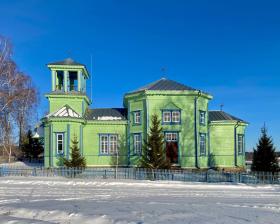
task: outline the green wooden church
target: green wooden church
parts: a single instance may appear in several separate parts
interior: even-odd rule
[[[90,108],[90,100],[86,92],[87,81],[91,75],[87,72],[86,66],[71,59],[65,59],[64,61],[54,62],[47,65],[51,72],[52,83],[51,90],[46,96],[49,101],[49,113],[42,120],[44,140],[44,163],[46,167],[60,166],[60,157],[69,158],[70,152],[71,140],[75,134],[78,138],[81,154],[86,158],[87,166],[98,167],[116,166],[116,157],[120,166],[138,166],[142,150],[142,145],[148,134],[152,115],[156,114],[160,117],[164,135],[166,155],[173,165],[181,168],[238,167],[245,167],[245,129],[248,123],[223,111],[208,111],[208,103],[213,97],[209,94],[177,82],[163,78],[138,89],[124,94],[123,108]]]

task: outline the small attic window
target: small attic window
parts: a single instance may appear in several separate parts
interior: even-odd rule
[[[78,91],[78,85],[77,72],[69,72],[69,78],[70,82],[69,89],[71,91]]]

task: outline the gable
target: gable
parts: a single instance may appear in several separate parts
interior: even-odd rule
[[[172,102],[170,102],[166,104],[162,109],[167,109],[176,110],[180,110],[182,109]]]
[[[79,114],[70,107],[71,106],[66,105],[64,106],[55,112],[48,114],[47,117],[66,117],[77,118],[81,118],[81,115]]]

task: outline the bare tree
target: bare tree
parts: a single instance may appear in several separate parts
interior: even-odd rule
[[[11,74],[15,71],[15,65],[11,60],[12,48],[11,44],[8,39],[4,38],[5,37],[0,36],[0,98],[6,97],[8,88],[12,81],[11,78],[15,74]],[[10,96],[9,99],[1,100],[0,109],[0,113],[12,102],[13,98],[14,97]]]
[[[16,108],[17,108],[13,113],[14,118],[18,127],[19,135],[19,147],[21,147],[22,143],[23,137],[27,132],[25,131],[29,129],[30,122],[31,124],[32,122],[32,118],[35,113],[38,100],[39,99],[37,90],[33,85],[30,77],[23,74],[22,75],[22,79],[18,88],[21,93],[21,95],[16,98],[14,102]]]
[[[0,74],[6,73],[4,72],[7,62],[10,61],[12,53],[12,49],[10,41],[6,38],[5,38],[0,35]]]
[[[23,73],[19,71],[15,62],[11,58],[12,50],[12,46],[10,42],[5,38],[0,36],[0,134],[0,138],[2,146],[3,152],[8,155],[8,159],[10,163],[12,153],[12,149],[15,145],[17,133],[19,133],[19,144],[22,138],[22,133],[26,124],[28,120],[31,116],[28,113],[36,104],[38,97],[36,89],[32,85],[31,79]]]
[[[13,127],[15,123],[13,117],[13,112],[16,108],[13,107],[15,106],[13,103],[20,94],[17,87],[20,82],[21,77],[16,71],[16,64],[11,61],[5,62],[4,71],[1,75],[0,80],[1,78],[0,99],[0,117],[1,131],[2,135],[1,137],[3,150],[8,156],[10,163],[12,153],[12,149],[14,140],[13,135]]]

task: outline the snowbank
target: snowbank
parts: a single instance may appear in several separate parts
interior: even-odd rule
[[[118,181],[108,180],[96,181],[77,179],[69,179],[58,177],[1,177],[0,182],[0,223],[75,223],[120,224],[133,223],[137,224],[144,223],[221,223],[233,224],[240,223],[279,223],[280,211],[280,186],[273,185],[257,186],[222,184],[190,183],[159,181]]]

